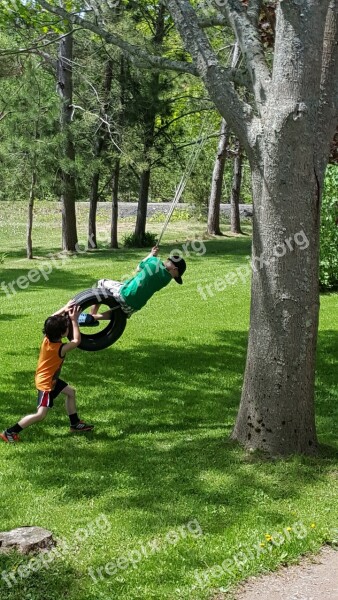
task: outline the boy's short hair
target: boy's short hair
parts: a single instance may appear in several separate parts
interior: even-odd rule
[[[43,333],[51,342],[58,342],[70,324],[70,320],[68,314],[61,314],[59,315],[53,315],[47,318],[44,324]]]

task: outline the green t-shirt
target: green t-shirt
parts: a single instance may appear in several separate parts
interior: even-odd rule
[[[140,310],[155,293],[167,285],[171,281],[172,277],[165,267],[161,260],[156,257],[150,257],[140,263],[139,266],[140,271],[132,278],[126,281],[120,291],[122,297],[129,306],[136,310]]]

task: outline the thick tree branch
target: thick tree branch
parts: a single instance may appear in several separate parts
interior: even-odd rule
[[[52,13],[62,17],[72,24],[76,24],[95,33],[105,40],[107,43],[112,44],[120,48],[123,52],[127,54],[134,64],[141,67],[148,66],[161,70],[166,69],[198,76],[198,72],[193,64],[182,61],[171,60],[158,56],[150,54],[138,46],[129,43],[119,36],[109,32],[88,20],[83,18],[76,14],[68,12],[62,8],[53,6],[44,0],[39,0],[40,5],[46,10]]]
[[[247,13],[248,17],[252,23],[256,26],[258,22],[260,13],[262,8],[263,0],[249,0],[248,8],[247,9]]]
[[[217,26],[222,26],[229,25],[229,22],[224,15],[217,14],[209,17],[202,17],[198,19],[198,21],[199,27],[203,28],[207,28]]]
[[[57,67],[57,60],[52,57],[52,56],[45,52],[37,49],[33,50],[31,50],[30,53],[41,57],[44,61],[48,72],[55,75]]]
[[[259,7],[259,1],[254,0],[251,7],[252,10],[250,19],[246,8],[237,0],[225,0],[224,4],[220,5],[220,10],[227,18],[231,24],[241,47],[241,51],[246,60],[251,79],[256,102],[259,111],[260,113],[266,102],[268,89],[271,81],[271,75],[265,60],[264,52],[258,28],[251,19],[256,18]]]
[[[197,15],[188,0],[165,0],[167,6],[187,50],[191,55],[198,71],[208,91],[211,98],[222,115],[236,133],[249,153],[250,149],[248,142],[251,124],[254,118],[252,107],[244,102],[235,90],[225,70],[219,62],[217,57],[210,44],[208,39],[203,30],[199,27]]]

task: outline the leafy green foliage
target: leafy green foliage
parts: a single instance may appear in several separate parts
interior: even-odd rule
[[[332,289],[338,287],[338,165],[329,165],[326,173],[321,215],[321,235],[320,258],[320,284],[323,289]]]
[[[123,246],[128,248],[137,247],[153,247],[156,243],[158,235],[150,232],[145,232],[140,245],[134,233],[125,235],[123,238]]]

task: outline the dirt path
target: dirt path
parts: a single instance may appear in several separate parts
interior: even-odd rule
[[[303,560],[297,565],[281,568],[278,572],[256,578],[252,577],[236,591],[233,596],[234,600],[338,600],[338,551],[326,546],[318,555]],[[222,596],[216,596],[215,600],[221,600]]]

